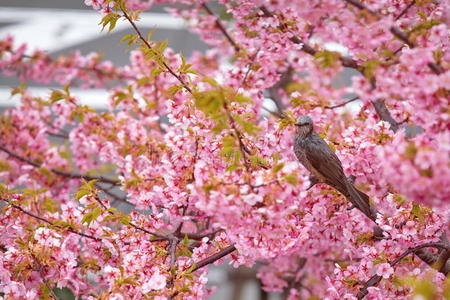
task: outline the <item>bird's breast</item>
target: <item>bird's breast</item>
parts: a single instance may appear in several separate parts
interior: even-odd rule
[[[314,176],[318,179],[323,181],[326,179],[312,164],[308,159],[307,152],[306,154],[305,146],[308,142],[307,138],[297,137],[294,142],[294,152],[297,158],[304,167]]]

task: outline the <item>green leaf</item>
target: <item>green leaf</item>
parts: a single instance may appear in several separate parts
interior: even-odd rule
[[[273,170],[275,173],[279,171],[284,167],[284,163],[279,163],[281,164],[277,164],[273,166]]]
[[[197,71],[190,69],[188,69],[183,72],[188,73],[196,75],[200,75]]]
[[[436,287],[431,280],[418,280],[417,282],[416,280],[414,287],[414,291],[413,293],[418,296],[421,296],[421,299],[432,300],[434,299],[438,299],[436,293]]]
[[[210,115],[214,113],[217,113],[224,104],[225,100],[223,96],[219,91],[215,90],[210,90],[206,91],[194,93],[195,103],[196,107],[200,110],[204,112],[205,114]]]
[[[25,92],[26,91],[25,84],[24,82],[21,82],[19,86],[19,87],[12,88],[11,92],[11,96],[13,96],[17,94],[19,94],[23,95]]]
[[[196,268],[196,266],[194,263],[192,266],[188,268],[185,272],[185,274],[189,274],[193,272],[192,271]]]
[[[137,36],[139,35],[129,34],[124,36],[120,39],[120,43],[125,42],[127,42],[127,46],[131,46],[131,45],[136,43],[139,37]]]
[[[85,223],[89,225],[92,221],[93,216],[92,213],[93,212],[90,212],[86,213],[83,217],[81,221],[82,224],[86,224]]]
[[[191,257],[193,253],[187,248],[183,248],[179,250],[178,253],[179,256]]]
[[[56,296],[61,300],[75,300],[75,296],[73,292],[69,288],[65,287],[61,288],[54,288],[53,291]]]
[[[50,95],[50,99],[53,104],[55,102],[66,98],[66,96],[63,92],[56,90],[52,90],[51,94]]]
[[[341,56],[340,53],[332,51],[324,50],[323,51],[319,51],[314,54],[314,56],[316,60],[321,68],[327,68],[333,66],[338,61]]]
[[[238,94],[234,99],[236,102],[241,103],[251,103],[253,102],[251,98],[248,97],[241,94]]]
[[[115,28],[117,21],[121,16],[118,14],[114,12],[111,12],[109,13],[103,17],[99,24],[100,25],[102,25],[102,32],[106,26],[110,26],[108,28],[108,32],[110,32]]]
[[[128,226],[130,225],[131,217],[128,215],[121,215],[119,223],[120,224]]]
[[[87,183],[84,179],[82,184],[77,192],[76,194],[75,192],[75,198],[78,200],[84,196],[93,193],[95,193],[95,183],[98,181],[95,179],[88,182]]]
[[[298,184],[297,179],[297,177],[295,173],[290,173],[292,174],[289,174],[285,176],[284,175],[284,179],[292,185],[295,186]]]
[[[97,207],[93,209],[92,212],[92,221],[96,220],[99,215],[101,214],[102,210],[100,207]]]
[[[153,28],[148,32],[147,37],[147,41],[148,41],[150,42],[156,30],[156,27]]]
[[[216,120],[216,126],[212,128],[212,132],[217,135],[218,134],[224,130],[229,128],[227,120],[222,116],[223,118],[217,120],[216,118],[215,122]]]
[[[260,165],[267,167],[269,164],[265,159],[256,155],[252,155],[248,157],[248,158],[253,166],[262,166]]]
[[[154,78],[163,72],[163,70],[157,67],[156,66],[153,70],[152,68],[151,74],[151,78]]]
[[[411,214],[413,217],[420,218],[422,217],[420,206],[419,204],[413,203],[413,207],[411,209]]]
[[[213,87],[218,88],[219,86],[219,85],[213,78],[206,76],[202,78],[202,81],[208,83]]]
[[[279,128],[280,130],[284,129],[289,126],[295,125],[296,121],[294,116],[293,113],[287,110],[286,110],[284,111],[283,112],[284,118],[278,120]]]
[[[181,84],[177,85],[175,85],[170,87],[165,91],[165,95],[170,99],[174,97],[176,93],[183,89],[184,86]]]
[[[363,73],[365,77],[369,80],[372,80],[374,77],[374,73],[378,67],[378,66],[382,65],[382,62],[379,60],[375,59],[371,59],[366,61],[362,64],[364,68],[363,69]]]

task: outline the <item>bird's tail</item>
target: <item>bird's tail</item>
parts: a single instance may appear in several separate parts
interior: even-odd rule
[[[347,192],[343,193],[348,199],[354,205],[369,218],[374,221],[376,220],[376,210],[372,207],[371,206],[369,200],[369,196],[356,188],[353,184],[347,181]]]

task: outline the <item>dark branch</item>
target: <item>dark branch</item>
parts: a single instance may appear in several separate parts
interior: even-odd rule
[[[290,38],[290,39],[293,43],[297,44],[302,45],[301,51],[302,51],[311,55],[314,56],[318,51],[296,36],[295,35]],[[339,59],[344,67],[347,67],[355,69],[359,71],[363,70],[362,69],[355,60],[349,57],[342,57],[342,55]],[[260,8],[264,15],[264,16],[269,17],[274,17],[275,15],[271,12],[264,6],[260,7]],[[283,31],[288,30],[285,24],[281,23],[282,24],[278,27]]]
[[[185,233],[183,232],[175,233],[175,236],[179,238],[183,238],[187,235],[188,239],[195,240],[201,240],[205,237],[207,237],[211,239],[213,239],[216,234],[224,230],[220,229],[217,229],[219,230],[215,230],[209,233]]]
[[[31,253],[31,257],[32,257],[34,261],[37,266],[37,269],[35,269],[39,274],[44,284],[48,290],[53,299],[57,300],[59,299],[50,286],[49,282],[45,279],[43,272],[44,269],[42,265],[33,253]]]
[[[409,40],[409,35],[396,26],[392,26],[389,31],[396,37],[402,41],[406,44],[411,48],[413,48],[416,46],[413,42]],[[361,3],[357,0],[342,0],[360,9],[364,9],[368,11],[373,15],[377,17],[379,17],[377,14],[367,8]],[[442,67],[440,65],[433,62],[430,62],[426,65],[436,74],[442,74],[444,71]],[[414,0],[410,5],[414,4]]]
[[[395,19],[396,21],[402,17],[404,15],[405,15],[408,10],[415,4],[415,0],[414,0],[410,2],[402,11]]]
[[[11,203],[9,200],[5,199],[0,199],[7,203],[11,206],[17,209],[25,214],[50,225],[54,227],[58,228],[62,230],[67,230],[71,232],[80,236],[92,239],[97,241],[101,241],[103,239],[86,234],[85,234],[69,227],[69,228],[59,226],[48,220],[35,214],[24,209],[18,205]]]
[[[397,27],[394,27],[394,26],[390,28],[390,32],[396,37],[402,41],[406,44],[411,48],[413,48],[415,47],[414,43],[409,40],[409,36],[403,31]]]
[[[393,131],[398,131],[399,125],[392,117],[389,111],[382,100],[378,100],[371,103],[382,120],[389,122]],[[339,59],[344,67],[352,68],[358,71],[364,75],[363,70],[365,69],[357,63],[358,62],[353,59],[349,57],[344,57],[340,56]],[[291,41],[297,44],[302,44],[304,47],[300,50],[313,56],[318,52],[314,48],[305,43],[296,36],[291,37]],[[263,6],[264,7],[259,7],[264,14],[264,16],[271,17],[275,16],[267,8]],[[280,29],[285,30],[286,26],[282,23],[279,27]],[[274,114],[274,112],[270,112]]]
[[[218,260],[222,258],[235,251],[236,249],[234,245],[231,245],[214,254],[209,257],[204,259],[199,262],[194,264],[194,267],[192,271],[193,272]]]
[[[397,132],[400,127],[398,122],[393,118],[390,112],[386,106],[383,100],[379,99],[371,102],[376,112],[381,119],[389,123],[390,125],[390,129],[395,132]]]
[[[353,102],[357,100],[359,100],[359,96],[355,96],[357,97],[354,97],[348,100],[336,105],[330,106],[326,106],[323,108],[328,109],[333,109],[345,106],[346,105],[349,103]]]
[[[48,169],[52,172],[56,174],[67,178],[76,179],[83,179],[88,181],[93,180],[98,180],[96,181],[114,185],[118,185],[119,181],[108,178],[107,178],[100,176],[90,176],[82,174],[69,172],[64,171],[55,169],[51,168],[53,169]],[[28,164],[37,168],[39,168],[43,165],[41,164],[26,158],[20,156],[16,154],[2,146],[0,146],[0,150],[6,153],[10,156],[18,160]]]
[[[207,3],[203,3],[202,6],[207,12],[210,15],[215,17],[215,23],[218,28],[222,33],[228,41],[233,47],[236,53],[240,51],[240,47],[237,44],[232,38],[226,30],[222,23],[219,20],[212,11],[206,4]]]
[[[283,103],[278,90],[280,89],[284,89],[292,80],[292,76],[293,70],[291,66],[289,66],[287,70],[282,75],[277,83],[272,87],[268,89],[269,95],[275,104],[276,105],[278,114],[282,115],[284,110],[285,110],[285,106]]]
[[[125,9],[121,8],[122,12],[123,12],[124,16],[129,22],[130,23],[142,42],[147,46],[147,48],[151,50],[151,51],[155,51],[148,41],[144,38],[142,34],[134,22],[131,18],[127,13]],[[194,94],[193,93],[191,89],[178,74],[177,75],[168,64],[164,61],[162,61],[163,66],[164,66],[169,73],[177,79],[190,94]]]
[[[404,252],[398,257],[390,262],[388,263],[392,266],[396,265],[398,263],[403,259],[410,254],[416,254],[416,252],[424,248],[436,248],[441,249],[445,251],[450,251],[450,245],[442,243],[426,243],[409,249]],[[358,299],[362,299],[368,292],[368,288],[376,285],[381,281],[382,277],[378,275],[374,275],[368,280],[360,290],[357,295]]]
[[[47,134],[51,136],[63,139],[67,139],[69,138],[68,135],[61,133],[52,133],[54,132],[47,131]]]
[[[360,2],[356,0],[343,0],[346,2],[361,10],[365,10],[369,12],[370,14],[375,15],[376,15],[376,13],[365,6]]]

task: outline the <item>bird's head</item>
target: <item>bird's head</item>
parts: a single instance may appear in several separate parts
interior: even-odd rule
[[[312,119],[308,116],[300,116],[297,120],[296,125],[295,123],[296,128],[296,132],[297,134],[302,136],[306,136],[312,133],[313,131],[313,123]]]

